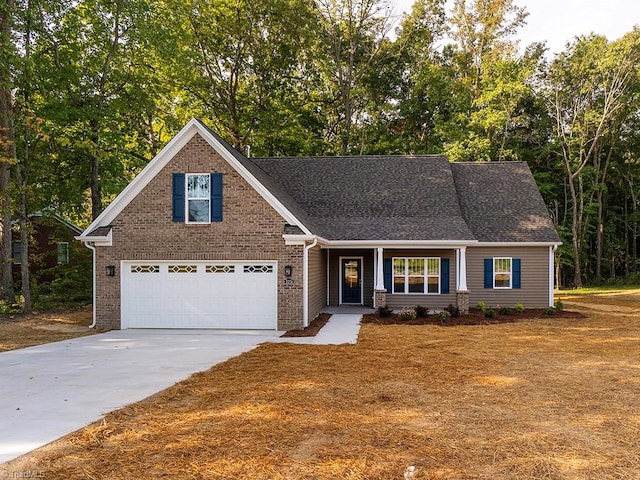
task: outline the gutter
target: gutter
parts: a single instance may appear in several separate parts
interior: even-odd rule
[[[305,246],[303,252],[303,327],[308,327],[309,323],[309,317],[308,319],[309,311],[308,288],[309,275],[308,274],[308,252],[318,244],[318,238],[316,237],[311,244]]]

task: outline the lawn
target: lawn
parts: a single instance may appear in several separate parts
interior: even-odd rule
[[[144,401],[107,415],[104,420],[2,467],[0,471],[40,472],[47,479],[183,478],[188,479],[402,479],[408,466],[415,466],[414,479],[640,479],[640,291],[620,294],[575,297],[585,318],[544,317],[511,323],[471,326],[433,326],[363,325],[357,345],[333,347],[269,343],[193,377]],[[574,309],[571,298],[564,299],[566,309]]]

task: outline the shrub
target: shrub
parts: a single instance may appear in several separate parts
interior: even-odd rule
[[[476,310],[481,312],[485,312],[486,310],[486,306],[485,302],[478,302],[476,305]]]
[[[511,308],[504,306],[506,307],[502,307],[499,309],[499,313],[502,315],[511,315],[513,314],[513,310]]]
[[[494,309],[487,309],[485,310],[484,311],[484,316],[487,318],[495,318],[497,315]]]
[[[559,312],[562,312],[564,308],[564,305],[562,301],[561,300],[557,300],[555,303],[555,310]]]
[[[414,309],[408,308],[405,307],[400,311],[399,316],[402,321],[412,321],[416,319],[416,312]]]
[[[515,306],[515,311],[520,314],[524,313],[525,309],[525,308],[524,304],[520,303],[516,303]]]
[[[547,315],[551,316],[555,314],[556,310],[554,307],[548,307],[544,309],[544,313]]]
[[[421,306],[419,305],[414,308],[417,317],[420,318],[425,318],[429,315],[429,311],[427,307]]]
[[[450,319],[451,317],[451,315],[449,311],[445,310],[436,314],[436,318],[440,323],[444,323]]]
[[[391,317],[394,311],[387,306],[380,306],[377,310],[377,314],[381,317]]]
[[[453,305],[454,304],[449,304],[447,308],[444,310],[450,314],[450,317],[459,317],[460,315],[460,311],[458,307]]]

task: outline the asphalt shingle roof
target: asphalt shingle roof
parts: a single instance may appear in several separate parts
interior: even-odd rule
[[[560,241],[534,179],[526,163],[516,162],[450,163],[446,157],[430,155],[247,158],[209,129],[225,148],[301,222],[313,233],[329,240],[403,240],[434,241],[477,240],[483,242],[556,242]],[[301,233],[297,226],[287,225],[284,233]]]

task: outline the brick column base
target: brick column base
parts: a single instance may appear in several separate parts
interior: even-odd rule
[[[456,295],[457,307],[462,315],[467,315],[469,312],[469,291],[463,290],[465,291],[456,291]]]
[[[373,305],[376,310],[380,307],[382,307],[386,306],[386,289],[382,289],[384,290],[374,290],[374,298]]]

